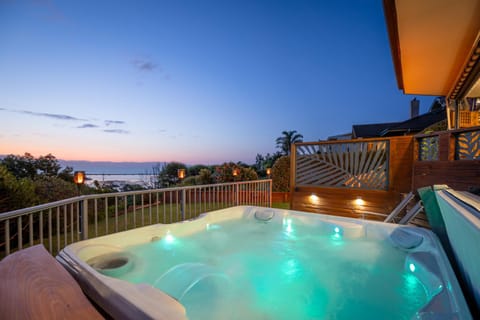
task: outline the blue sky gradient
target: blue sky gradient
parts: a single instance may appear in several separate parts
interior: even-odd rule
[[[275,152],[275,140],[283,130],[296,130],[304,135],[304,141],[314,141],[350,131],[352,124],[401,121],[409,118],[409,101],[414,97],[401,94],[396,84],[381,1],[210,1],[37,1],[3,0],[0,4],[0,154],[29,152],[38,155],[49,153],[66,160],[123,161],[176,161],[211,164],[232,161],[254,162],[256,153]],[[433,97],[418,97],[421,101],[421,112],[427,112]]]

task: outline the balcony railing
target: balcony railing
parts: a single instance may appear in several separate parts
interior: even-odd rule
[[[51,254],[55,254],[68,244],[84,239],[96,237],[152,224],[160,223],[167,224],[196,218],[203,213],[228,207],[240,205],[250,205],[271,207],[271,180],[258,180],[253,181],[206,185],[114,193],[87,195],[8,212],[0,214],[0,258],[25,247],[37,244],[43,244]]]
[[[417,161],[443,161],[466,160],[480,160],[480,127],[472,127],[470,128],[448,131],[436,132],[429,134],[416,135],[417,145]]]

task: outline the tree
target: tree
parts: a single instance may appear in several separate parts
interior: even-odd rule
[[[38,175],[55,176],[57,176],[61,167],[56,158],[56,157],[51,154],[47,154],[46,156],[41,156],[37,159],[35,161],[35,166]]]
[[[35,193],[39,198],[39,203],[45,203],[52,202],[77,196],[78,192],[77,188],[73,182],[68,182],[60,178],[46,175],[39,177],[33,181],[35,188]]]
[[[266,169],[268,168],[272,168],[272,167],[276,160],[282,156],[281,152],[276,152],[273,154],[268,153],[264,156],[260,154],[257,154],[256,159],[255,165],[253,166],[255,170],[260,177],[266,177]]]
[[[18,179],[25,178],[33,179],[37,176],[36,162],[35,158],[29,153],[25,153],[23,156],[19,156],[11,154],[6,156],[4,159],[0,161],[0,165],[4,165],[8,171],[12,174]]]
[[[37,159],[29,153],[25,153],[23,156],[10,154],[0,161],[16,178],[25,178],[34,179],[40,176],[48,176],[53,177],[59,175],[61,167],[56,157],[51,154],[41,156]],[[68,170],[64,173],[68,174]]]
[[[188,176],[195,176],[199,175],[201,170],[204,169],[209,169],[209,167],[205,165],[193,165],[188,168],[187,173]]]
[[[272,187],[273,191],[278,192],[288,192],[290,188],[290,156],[283,156],[277,160],[273,166],[272,171]]]
[[[258,176],[254,169],[250,168],[246,168],[232,162],[228,162],[216,168],[215,177],[217,183],[221,183],[239,181],[246,181],[257,180]],[[233,175],[233,171],[235,168],[239,169],[239,174],[235,178]]]
[[[212,173],[209,169],[205,168],[200,170],[199,175],[196,176],[196,180],[197,184],[203,185],[205,184],[209,184],[213,183],[213,180]]]
[[[187,169],[186,165],[182,163],[178,162],[169,162],[171,163],[161,165],[160,170],[158,176],[158,183],[159,187],[167,187],[175,185],[179,183],[178,174],[178,169]]]
[[[0,165],[0,212],[5,212],[35,205],[38,201],[38,197],[35,193],[35,187],[32,180],[27,178],[17,178],[5,167],[7,166]]]
[[[291,144],[304,141],[303,140],[303,135],[294,130],[290,131],[283,131],[282,134],[283,136],[277,138],[276,140],[276,144],[277,148],[279,148],[284,155],[290,155],[291,148]]]
[[[58,173],[58,178],[59,178],[67,182],[72,182],[73,180],[74,175],[74,171],[72,167],[66,166],[63,170]]]

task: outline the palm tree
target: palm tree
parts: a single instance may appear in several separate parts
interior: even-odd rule
[[[294,130],[290,131],[283,131],[282,134],[283,136],[277,138],[276,141],[277,148],[279,148],[285,155],[289,155],[290,153],[291,148],[291,144],[298,142],[303,142],[303,135]]]

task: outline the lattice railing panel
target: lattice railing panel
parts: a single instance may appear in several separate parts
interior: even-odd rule
[[[418,160],[423,161],[434,161],[439,160],[439,137],[437,136],[431,136],[433,137],[428,137],[420,138],[419,141],[419,154]]]
[[[472,131],[468,132],[459,133],[456,137],[456,143],[455,158],[458,160],[476,160],[480,159],[480,131]]]
[[[303,186],[344,187],[351,188],[374,189],[386,190],[388,187],[388,159],[389,145],[388,141],[375,141],[373,142],[355,142],[330,144],[298,145],[296,149],[296,185]]]

